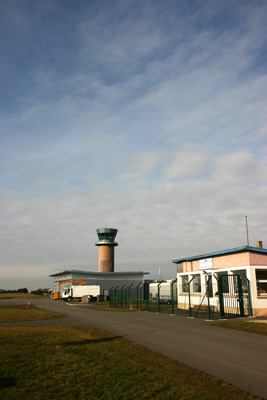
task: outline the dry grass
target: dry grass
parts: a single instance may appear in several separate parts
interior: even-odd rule
[[[110,307],[107,305],[99,305],[95,304],[97,305],[92,305],[88,306],[88,308],[101,311],[108,311],[125,312],[131,312],[136,311],[136,310],[125,308],[118,308]]]
[[[154,399],[209,400],[251,400],[257,398],[203,373],[192,369],[110,333],[96,329],[59,327],[4,327],[0,328],[1,351],[0,378],[1,400],[52,400],[56,399],[73,400],[117,400]]]
[[[23,321],[29,321],[49,319],[58,318],[64,316],[63,314],[56,313],[48,311],[43,310],[31,305],[29,307],[26,303],[25,305],[0,305],[0,322]]]
[[[39,298],[43,298],[44,296],[49,297],[49,295],[43,295],[45,296],[30,294],[32,293],[0,293],[0,299],[3,298],[9,299],[10,298],[28,299]]]
[[[227,321],[223,322],[218,322],[212,325],[216,326],[229,329],[239,330],[247,332],[259,334],[263,335],[267,335],[267,324],[265,323],[258,323],[246,321]]]

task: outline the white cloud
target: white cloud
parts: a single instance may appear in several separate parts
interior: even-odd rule
[[[249,215],[251,244],[260,239],[267,243],[267,234],[264,219],[266,204],[266,94],[266,76],[263,56],[265,23],[261,6],[248,1],[245,5],[208,2],[192,11],[187,4],[126,3],[122,7],[121,2],[104,9],[100,4],[85,6],[82,1],[75,10],[65,5],[60,18],[56,16],[58,5],[48,1],[44,10],[22,6],[4,10],[10,20],[16,20],[13,35],[7,36],[6,63],[15,66],[17,70],[0,68],[0,76],[5,88],[1,117],[1,223],[0,242],[2,278],[9,282],[10,274],[16,275],[18,284],[40,281],[56,269],[64,267],[67,258],[67,266],[97,270],[98,249],[93,245],[97,239],[95,229],[106,224],[118,228],[119,246],[116,250],[116,270],[144,269],[156,277],[160,266],[164,277],[174,277],[175,271],[171,259],[242,245],[246,242],[244,216]],[[23,67],[14,36],[21,33],[24,39],[23,58],[28,57]],[[48,28],[44,23],[46,14],[50,17]],[[10,28],[4,23],[2,34]],[[13,82],[8,91],[7,82]],[[230,17],[223,21],[222,15]]]

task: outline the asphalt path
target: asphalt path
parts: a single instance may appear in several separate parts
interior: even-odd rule
[[[233,385],[247,392],[267,399],[267,376],[266,372],[267,350],[267,343],[266,336],[214,327],[210,321],[191,319],[184,317],[143,312],[122,312],[100,311],[94,310],[82,305],[71,305],[65,302],[48,299],[34,299],[33,304],[47,310],[63,313],[65,317],[56,319],[18,323],[0,323],[0,326],[29,325],[47,325],[93,327],[103,329],[178,361],[186,365],[209,374]],[[28,300],[16,299],[10,300],[0,299],[0,304],[25,304]]]

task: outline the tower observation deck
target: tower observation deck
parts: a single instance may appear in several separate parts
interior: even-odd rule
[[[106,228],[100,228],[96,229],[97,234],[99,239],[95,245],[99,247],[99,259],[98,272],[114,272],[114,247],[119,245],[115,240],[116,235],[118,230],[111,228],[104,227]]]

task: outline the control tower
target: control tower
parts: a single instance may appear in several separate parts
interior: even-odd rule
[[[115,238],[117,233],[117,229],[110,228],[104,227],[106,228],[100,228],[96,229],[97,234],[99,239],[96,243],[96,246],[99,246],[99,263],[98,272],[114,272],[114,247],[119,245],[115,242]]]

